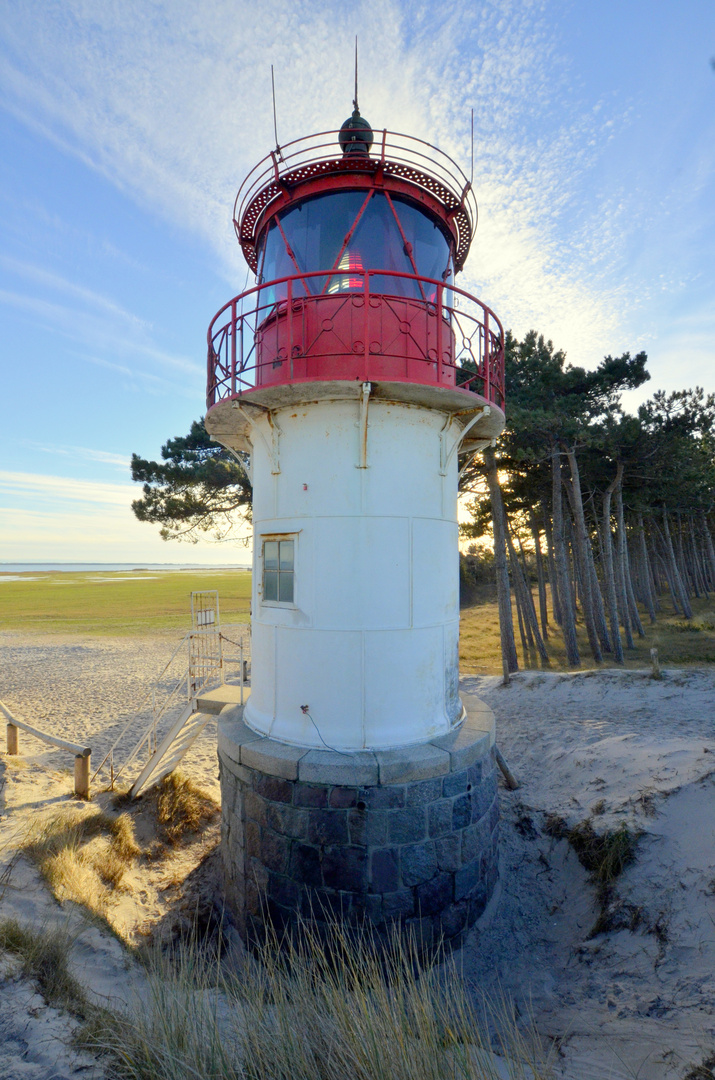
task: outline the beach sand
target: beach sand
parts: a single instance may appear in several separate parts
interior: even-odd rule
[[[505,688],[496,677],[463,676],[463,689],[480,694],[496,712],[498,744],[522,784],[515,792],[501,788],[501,874],[497,893],[458,957],[470,984],[511,997],[522,1014],[531,1013],[547,1048],[552,1050],[555,1076],[568,1080],[679,1080],[715,1052],[715,669],[666,670],[659,683],[646,672],[521,673]],[[177,643],[173,636],[87,639],[5,633],[0,635],[3,662],[0,698],[20,718],[60,737],[90,745],[95,767],[126,725],[130,725],[114,759],[117,765],[151,718],[141,698]],[[142,989],[142,974],[116,938],[89,922],[75,905],[54,900],[31,863],[18,859],[0,905],[0,917],[13,916],[37,926],[62,926],[71,935],[73,969],[94,1000],[121,1005]],[[67,1041],[74,1022],[47,1005],[18,971],[17,962],[8,956],[0,962],[0,1080],[102,1075],[102,1065],[74,1052]],[[219,827],[215,822],[194,843],[137,872],[112,908],[112,921],[130,942],[175,929],[192,904],[216,893],[219,872],[214,852]],[[72,804],[72,755],[49,748],[21,732],[20,760],[0,758],[0,872],[40,816]],[[606,909],[607,930],[593,934],[599,912],[595,887],[566,839],[554,838],[554,816],[570,827],[589,819],[598,833],[625,825],[641,834],[634,861],[619,878]],[[215,721],[209,722],[181,768],[218,799]],[[109,798],[95,782],[93,800],[104,806]]]

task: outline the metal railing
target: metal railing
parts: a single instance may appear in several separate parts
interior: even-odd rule
[[[149,758],[155,753],[168,721],[172,721],[178,710],[194,703],[202,694],[228,681],[240,687],[240,700],[243,704],[247,664],[250,659],[250,633],[244,624],[227,624],[204,631],[190,631],[182,637],[171,656],[148,689],[136,710],[130,717],[103,757],[92,778],[93,782],[103,771],[108,772],[110,788],[143,754]],[[127,748],[127,736],[136,729],[138,719],[147,705],[151,705],[138,739]],[[223,649],[223,641],[238,649],[237,655],[232,655]],[[115,753],[123,745],[123,754],[120,765],[115,768]],[[210,639],[214,645],[209,650],[202,646]],[[226,636],[225,629],[231,636]]]
[[[344,154],[339,142],[340,130],[328,130],[290,141],[264,157],[245,178],[237,194],[234,207],[234,224],[241,246],[252,236],[259,218],[270,203],[285,192],[286,188],[314,177],[343,171],[358,172],[376,172],[380,170],[419,187],[436,198],[448,209],[464,220],[456,222],[461,235],[456,264],[461,267],[476,227],[478,214],[477,204],[470,180],[453,159],[426,140],[382,129],[373,132],[374,142],[368,154]]]
[[[216,314],[208,330],[207,407],[257,387],[323,379],[393,380],[455,387],[477,393],[503,410],[504,406],[504,332],[498,317],[476,297],[456,287],[437,280],[396,271],[332,269],[295,274],[255,286],[232,299]]]

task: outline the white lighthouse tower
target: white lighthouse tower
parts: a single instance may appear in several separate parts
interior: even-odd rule
[[[247,705],[223,718],[219,748],[224,789],[224,851],[229,905],[242,929],[251,929],[267,916],[286,925],[300,912],[327,910],[382,923],[415,920],[453,938],[475,919],[486,901],[496,873],[496,811],[492,713],[478,701],[461,700],[458,691],[459,608],[457,499],[459,455],[477,450],[503,430],[503,329],[493,312],[454,285],[476,228],[476,203],[469,183],[451,159],[421,140],[372,129],[356,110],[340,130],[295,141],[262,161],[245,180],[236,201],[234,227],[257,284],[221,309],[210,326],[207,430],[226,447],[250,453],[253,506],[252,690]]]

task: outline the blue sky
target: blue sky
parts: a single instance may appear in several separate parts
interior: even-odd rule
[[[647,350],[652,378],[645,392],[701,385],[712,391],[715,312],[715,6],[711,0],[601,0],[378,2],[159,0],[4,0],[0,5],[0,357],[2,416],[0,427],[0,560],[244,561],[245,551],[238,546],[165,544],[155,528],[134,521],[128,505],[138,492],[127,471],[131,451],[156,458],[165,439],[184,433],[203,410],[206,328],[215,311],[246,285],[246,270],[230,225],[233,199],[244,173],[273,146],[269,64],[275,65],[280,140],[339,125],[351,110],[353,34],[360,33],[361,111],[375,125],[433,140],[468,170],[470,109],[475,115],[475,187],[480,209],[479,229],[460,284],[481,296],[518,335],[534,327],[565,349],[571,362],[593,366],[606,354]]]

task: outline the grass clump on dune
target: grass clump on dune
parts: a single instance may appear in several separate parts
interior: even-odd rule
[[[59,931],[42,930],[38,931],[22,925],[14,919],[0,920],[0,949],[17,957],[22,962],[22,975],[32,980],[47,1003],[52,1006],[65,1009],[78,1018],[85,1018],[88,1012],[87,1000],[81,986],[69,971],[68,963],[70,943],[66,935]]]
[[[160,839],[171,846],[175,846],[190,835],[198,832],[217,818],[220,809],[216,802],[193,781],[179,771],[173,771],[140,799],[142,808],[148,810],[155,818]]]
[[[129,865],[142,853],[135,840],[132,819],[126,814],[114,817],[99,811],[87,813],[84,809],[72,808],[41,821],[30,838],[23,846],[23,853],[34,861],[58,900],[70,900],[83,905],[96,915],[104,916],[111,897],[111,890],[118,888]]]
[[[600,910],[590,936],[605,932],[626,928],[634,931],[641,924],[642,912],[632,905],[616,902],[615,883],[626,868],[634,862],[638,842],[642,834],[632,830],[623,822],[616,829],[597,833],[589,819],[585,820],[571,827],[558,815],[548,815],[546,821],[546,831],[556,839],[566,839],[574,850],[582,866],[588,871],[596,889],[596,900]]]
[[[305,925],[292,941],[270,940],[254,954],[228,965],[197,944],[178,947],[172,955],[156,953],[150,977],[150,993],[137,1008],[91,1029],[85,1046],[109,1049],[120,1075],[138,1080],[178,1080],[190,1076],[227,1080],[503,1080],[546,1080],[552,1075],[530,1030],[521,1031],[507,1005],[474,1004],[453,962],[440,955],[426,962],[413,942],[395,933],[386,950],[377,949],[369,932],[345,931],[336,923],[322,940]]]

